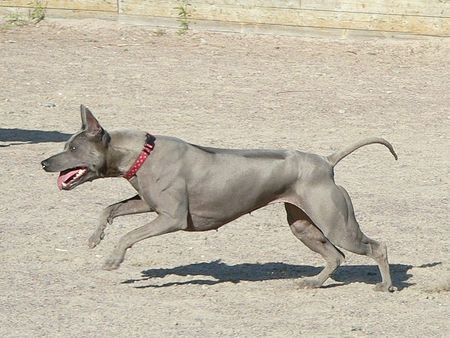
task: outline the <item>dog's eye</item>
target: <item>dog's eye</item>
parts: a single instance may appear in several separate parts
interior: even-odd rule
[[[70,150],[73,151],[75,151],[77,148],[74,146],[70,146]]]

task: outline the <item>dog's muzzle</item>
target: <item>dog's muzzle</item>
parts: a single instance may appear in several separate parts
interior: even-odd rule
[[[47,171],[48,164],[49,166],[48,160],[43,160],[41,163],[42,169],[46,170]]]

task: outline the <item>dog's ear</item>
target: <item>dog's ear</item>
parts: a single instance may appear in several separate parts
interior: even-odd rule
[[[102,133],[103,133],[103,129],[97,120],[89,109],[83,105],[81,105],[80,108],[82,124],[82,130],[85,130],[89,136],[96,136]]]

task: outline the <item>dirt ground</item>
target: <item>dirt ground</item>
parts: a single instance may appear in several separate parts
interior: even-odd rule
[[[447,337],[450,330],[450,205],[450,41],[434,39],[414,40],[331,40],[310,38],[192,33],[184,35],[93,20],[45,22],[39,25],[0,30],[0,172],[1,178],[0,213],[0,336],[13,337],[211,337],[215,336],[330,337]],[[88,250],[87,239],[96,225],[101,208],[135,193],[124,179],[102,179],[68,192],[57,191],[56,175],[43,172],[39,161],[61,150],[65,139],[80,128],[79,104],[90,106],[106,129],[138,128],[157,134],[173,135],[197,144],[239,148],[291,148],[326,154],[367,136],[382,136],[392,142],[400,157],[397,163],[385,148],[375,145],[359,150],[336,166],[336,180],[350,192],[363,232],[388,244],[393,280],[399,291],[389,294],[376,292],[372,289],[380,276],[372,259],[351,254],[322,289],[310,290],[298,289],[296,279],[318,273],[324,261],[297,240],[286,225],[283,205],[268,206],[215,231],[200,233],[177,233],[149,239],[132,247],[120,269],[109,273],[100,267],[122,234],[148,221],[149,214],[116,219],[99,248]]]

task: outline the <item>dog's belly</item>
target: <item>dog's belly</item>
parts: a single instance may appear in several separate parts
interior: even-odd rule
[[[188,216],[188,226],[187,231],[203,231],[216,230],[226,224],[258,208],[253,208],[253,209],[245,212],[241,212],[237,214],[233,214],[232,216],[228,215],[228,217],[218,218],[206,217],[193,214],[190,213]]]
[[[192,202],[188,216],[188,231],[203,231],[214,230],[246,214],[272,203],[282,202],[287,199],[282,196],[278,196],[273,192],[267,192],[267,191],[259,196],[257,196],[250,194],[250,198],[241,197],[240,199],[227,200],[210,198],[211,199],[200,204],[196,204],[193,200]]]
[[[189,214],[188,225],[187,231],[202,231],[215,230],[219,228],[225,224],[229,222],[229,221],[220,220],[216,219],[209,218],[196,215]]]

